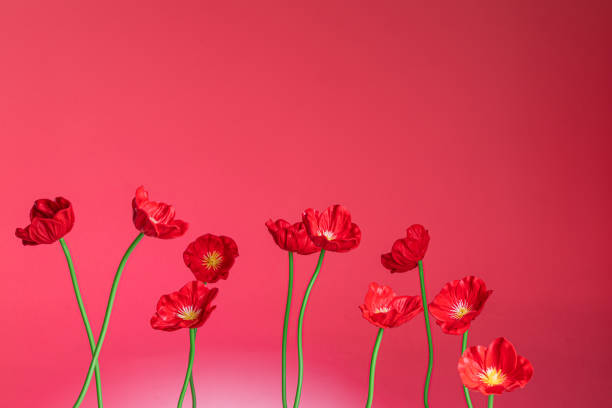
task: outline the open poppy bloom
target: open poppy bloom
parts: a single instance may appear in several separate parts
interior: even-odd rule
[[[165,203],[155,202],[149,200],[148,192],[144,190],[144,186],[140,186],[136,191],[132,204],[133,210],[133,221],[136,228],[148,236],[164,239],[169,239],[182,236],[188,228],[188,224],[184,221],[175,219],[175,208]]]
[[[74,214],[71,202],[62,197],[57,197],[55,200],[45,199],[36,200],[30,212],[30,224],[24,228],[16,228],[15,235],[22,240],[23,245],[52,244],[70,232],[74,224]]]
[[[485,282],[481,279],[473,276],[469,276],[459,280],[452,281],[446,284],[430,304],[429,309],[444,333],[451,334],[462,334],[469,329],[472,320],[480,314],[485,303],[493,290],[487,290]]]
[[[320,248],[315,245],[310,238],[303,222],[292,224],[282,219],[275,221],[270,219],[265,224],[277,245],[284,250],[304,255],[311,254],[320,251]]]
[[[372,282],[365,297],[364,304],[359,306],[364,318],[379,328],[391,328],[399,326],[407,322],[423,310],[421,298],[417,296],[397,296],[390,287],[382,285]]]
[[[202,326],[216,307],[210,304],[218,293],[218,288],[209,288],[203,283],[199,281],[192,281],[183,286],[179,291],[164,295],[158,301],[156,313],[151,319],[151,325],[154,329],[168,331],[174,331],[183,328],[196,328]]]
[[[397,239],[392,247],[391,252],[381,255],[381,262],[384,267],[390,270],[391,273],[400,272],[405,272],[413,269],[417,267],[419,261],[424,258],[430,239],[428,231],[421,224],[415,224],[410,226],[407,230],[406,238]]]
[[[183,255],[184,262],[190,269],[198,280],[204,282],[215,282],[221,279],[227,279],[230,269],[233,265],[238,254],[237,245],[233,239],[225,236],[218,236],[211,234],[206,234],[197,238],[196,240],[189,244]]]
[[[458,367],[459,374],[464,385],[469,389],[478,390],[485,395],[500,394],[505,391],[511,391],[519,387],[523,388],[531,378],[534,370],[530,362],[522,356],[518,356],[514,347],[509,341],[501,337],[494,340],[488,347],[480,346],[471,347],[466,349],[459,360]]]
[[[305,227],[308,234],[315,245],[322,249],[337,252],[346,252],[357,247],[361,239],[361,232],[358,226],[351,222],[351,214],[346,208],[340,205],[334,205],[321,212],[311,209],[307,209],[302,216]]]

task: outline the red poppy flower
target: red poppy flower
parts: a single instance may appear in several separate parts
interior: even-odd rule
[[[390,287],[378,285],[377,283],[372,282],[365,297],[364,304],[359,306],[362,312],[363,317],[371,323],[380,328],[391,328],[399,326],[407,322],[423,310],[421,298],[417,296],[397,296]]]
[[[218,293],[218,288],[209,288],[203,283],[199,281],[192,281],[183,286],[179,291],[164,295],[159,300],[157,306],[156,313],[151,319],[151,325],[154,329],[168,331],[174,331],[183,328],[196,328],[202,326],[216,307],[210,304]]]
[[[441,327],[442,331],[448,334],[462,334],[469,329],[472,320],[480,314],[485,303],[493,290],[487,290],[485,282],[479,278],[473,276],[469,276],[459,280],[457,280],[447,283],[429,305],[429,309],[435,318],[437,324]]]
[[[142,185],[136,191],[132,204],[133,210],[133,222],[137,229],[146,235],[163,239],[169,239],[182,236],[186,231],[188,227],[187,223],[181,220],[174,219],[175,215],[175,208],[169,204],[155,202],[148,199],[148,193]]]
[[[230,269],[233,265],[238,254],[237,245],[233,239],[225,236],[217,236],[210,234],[206,234],[199,237],[189,245],[183,254],[184,261],[199,281],[206,282],[215,282],[221,279],[227,279]]]
[[[338,252],[346,252],[358,246],[361,239],[361,232],[358,226],[351,222],[351,216],[349,211],[344,207],[340,205],[334,205],[321,212],[311,209],[307,209],[303,214],[302,218],[308,234],[315,245],[322,249]]]
[[[277,245],[282,249],[304,255],[311,254],[320,251],[320,248],[315,245],[310,238],[303,222],[299,222],[292,225],[288,222],[282,219],[275,221],[270,219],[265,224]]]
[[[390,253],[383,254],[381,257],[381,262],[384,267],[390,270],[391,273],[400,272],[405,272],[413,269],[417,267],[419,261],[423,259],[429,244],[430,239],[428,231],[422,225],[414,224],[407,229],[407,234],[406,238],[402,238],[395,241],[393,245]]]
[[[36,200],[30,212],[30,216],[31,224],[23,228],[16,228],[15,235],[22,240],[23,245],[27,245],[50,244],[57,241],[71,231],[74,224],[74,213],[71,203],[66,199],[58,196],[55,200],[45,199]]]
[[[466,349],[459,360],[458,367],[459,374],[464,385],[469,389],[478,390],[486,395],[500,394],[504,391],[511,391],[519,387],[523,388],[531,378],[534,370],[530,362],[522,356],[518,356],[514,347],[509,341],[501,337],[494,340],[488,347],[476,346]]]

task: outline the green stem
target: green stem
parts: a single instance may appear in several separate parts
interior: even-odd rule
[[[430,383],[433,366],[433,348],[430,324],[429,319],[428,304],[427,304],[422,261],[418,262],[419,271],[419,275],[421,291],[424,313],[427,336],[429,351],[429,357],[427,373],[424,388],[424,404],[425,408],[429,408],[428,397]]]
[[[461,351],[461,355],[465,351],[467,347],[467,343],[468,335],[469,330],[466,330],[463,335],[462,342]],[[473,408],[469,392],[469,390],[467,387],[463,386],[466,401],[467,405],[469,408]]]
[[[383,334],[383,328],[379,328],[372,354],[370,370],[369,382],[368,397],[367,401],[366,408],[370,408],[372,404],[373,398],[374,387],[376,362]]]
[[[92,355],[94,352],[96,345],[92,330],[86,313],[76,275],[72,259],[68,248],[63,238],[60,238],[59,241],[64,253],[69,269],[72,283],[79,309],[82,319],[84,323]],[[95,365],[95,376],[97,396],[97,402],[99,408],[103,407],[101,383],[99,368],[98,364]]]
[[[196,397],[196,393],[194,384],[193,373],[193,369],[190,378],[190,390],[192,398],[192,408],[196,408],[197,404]],[[193,336],[195,342],[195,338],[197,333],[197,328],[192,329],[194,332]]]
[[[139,233],[137,237],[133,241],[126,251],[120,263],[113,282],[100,334],[98,338],[98,342],[95,348],[85,381],[78,397],[73,407],[74,408],[80,407],[88,389],[95,366],[96,367],[98,358],[105,338],[114,302],[119,281],[126,263],[130,255],[136,246],[142,239],[145,235],[143,233]]]
[[[298,323],[298,377],[296,393],[294,403],[294,408],[298,408],[300,400],[303,381],[303,356],[302,343],[303,321],[309,296],[321,268],[325,250],[321,250],[317,265],[315,270],[307,287],[301,307]]]
[[[493,408],[494,396],[495,395],[489,395],[488,400],[488,408]]]
[[[184,382],[179,398],[177,408],[181,408],[184,398],[190,379],[192,376],[192,372],[195,350],[195,329],[189,329],[190,345],[190,349],[188,365],[186,374]]]
[[[287,408],[286,374],[286,363],[287,341],[290,312],[292,297],[293,279],[294,271],[293,252],[289,251],[289,272],[288,289],[284,319],[282,343],[282,400],[283,408]]]

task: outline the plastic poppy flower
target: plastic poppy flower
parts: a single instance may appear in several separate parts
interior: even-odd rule
[[[445,284],[440,292],[429,305],[429,309],[444,333],[457,335],[462,334],[469,329],[472,320],[476,318],[480,313],[492,291],[487,289],[485,282],[481,279],[473,276],[469,276],[460,280],[456,280]]]
[[[133,210],[133,221],[136,228],[148,236],[164,239],[169,239],[182,236],[188,228],[188,224],[184,221],[175,219],[175,208],[165,203],[155,202],[149,200],[148,192],[144,190],[144,186],[140,186],[136,191],[132,204]]]
[[[409,321],[423,310],[421,298],[417,296],[397,296],[390,287],[371,282],[363,304],[359,306],[364,318],[376,326],[382,328],[391,328],[399,326]]]
[[[270,219],[265,224],[277,245],[284,250],[304,255],[311,254],[320,251],[320,248],[315,245],[310,238],[303,222],[292,224],[282,219],[278,219],[276,222]]]
[[[308,209],[303,213],[302,218],[308,234],[315,245],[324,250],[339,252],[346,252],[357,247],[361,239],[361,232],[358,226],[351,222],[351,214],[346,208],[340,205],[334,205],[321,212],[312,209]]]
[[[406,238],[397,239],[392,247],[391,252],[381,255],[381,262],[384,267],[390,270],[391,273],[400,272],[405,272],[413,269],[417,267],[419,261],[423,259],[427,250],[430,239],[428,231],[421,224],[414,224],[407,229]]]
[[[196,328],[202,326],[216,307],[211,305],[218,292],[218,288],[209,288],[203,283],[199,281],[192,281],[183,286],[179,291],[164,295],[159,300],[157,306],[156,313],[151,319],[151,325],[153,329],[168,331],[174,331],[183,328]]]
[[[71,202],[62,197],[57,197],[55,200],[45,199],[36,200],[30,212],[30,224],[24,228],[16,228],[15,235],[22,240],[23,245],[52,244],[70,232],[74,224],[74,214]]]
[[[199,237],[189,245],[183,254],[183,258],[186,264],[194,274],[199,281],[212,283],[222,279],[227,279],[230,269],[233,265],[238,254],[238,249],[235,241],[231,238],[224,236],[218,236],[211,234],[206,234]]]
[[[509,341],[501,337],[494,340],[488,347],[480,346],[471,347],[466,349],[459,360],[458,367],[459,374],[464,385],[469,389],[478,390],[485,395],[500,394],[505,391],[511,391],[519,387],[523,388],[531,378],[534,370],[532,365],[526,358],[517,355],[515,348]]]

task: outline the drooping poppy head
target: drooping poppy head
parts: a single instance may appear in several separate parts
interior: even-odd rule
[[[136,191],[132,204],[133,210],[133,221],[136,228],[148,236],[164,239],[169,239],[182,236],[186,231],[188,227],[188,223],[175,219],[175,208],[165,203],[150,201],[147,191],[141,185]]]
[[[391,288],[372,282],[365,297],[364,304],[359,306],[364,318],[379,328],[391,328],[399,326],[407,322],[423,310],[420,296],[397,296]]]
[[[282,219],[274,221],[270,219],[265,224],[277,245],[284,250],[304,255],[311,254],[320,251],[320,248],[315,245],[310,238],[303,222],[292,224]]]
[[[24,228],[16,228],[15,235],[22,240],[23,245],[29,245],[50,244],[55,242],[70,232],[74,224],[74,214],[71,202],[62,197],[57,197],[55,200],[45,199],[36,200],[30,212],[30,224]]]
[[[462,355],[458,363],[458,369],[461,380],[466,387],[472,390],[478,390],[485,395],[500,394],[505,391],[511,391],[519,387],[523,388],[531,378],[534,370],[532,365],[526,358],[517,355],[515,348],[509,341],[501,337],[494,340],[488,347],[478,346],[467,348]]]
[[[492,291],[487,289],[485,282],[481,279],[473,276],[469,276],[460,280],[456,280],[445,284],[440,292],[429,305],[429,310],[436,319],[436,323],[441,327],[442,331],[448,334],[462,334],[469,329],[472,320],[476,318],[480,313]]]
[[[358,226],[351,221],[351,214],[346,208],[340,205],[334,205],[321,212],[309,208],[303,213],[302,218],[308,234],[315,245],[324,250],[339,252],[346,252],[357,247],[361,239],[361,232]]]
[[[183,328],[196,328],[202,326],[216,307],[210,304],[218,293],[218,288],[209,288],[203,283],[199,281],[192,281],[183,286],[179,291],[164,295],[159,299],[155,315],[151,319],[151,325],[153,329],[168,331],[174,331]]]
[[[224,236],[218,236],[211,234],[204,234],[188,245],[183,254],[184,261],[199,281],[210,283],[214,283],[220,279],[227,279],[230,270],[233,265],[238,254],[238,249],[235,241],[231,238]]]
[[[428,231],[421,224],[413,224],[407,230],[407,237],[396,240],[392,247],[391,252],[381,255],[381,262],[384,267],[390,270],[391,273],[400,272],[405,272],[413,269],[417,267],[419,261],[423,259],[427,250],[430,239]]]

